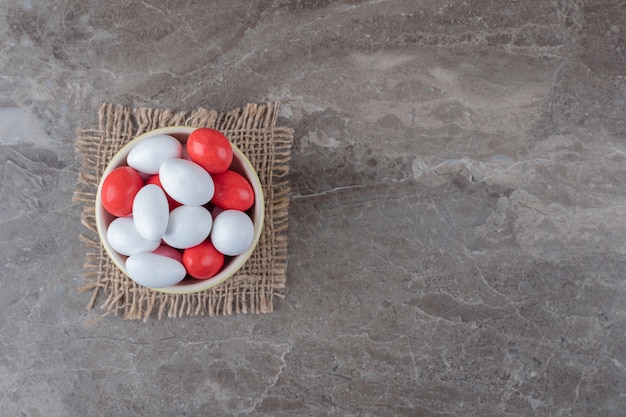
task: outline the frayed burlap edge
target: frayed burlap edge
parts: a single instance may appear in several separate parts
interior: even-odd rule
[[[75,151],[82,163],[73,200],[83,204],[82,223],[89,231],[79,237],[86,247],[84,271],[84,285],[79,287],[79,292],[92,291],[86,308],[93,309],[102,294],[105,298],[100,308],[105,311],[104,316],[110,314],[121,315],[125,318],[147,320],[154,315],[158,318],[206,315],[212,316],[239,313],[272,313],[274,297],[281,297],[286,284],[288,208],[289,204],[288,166],[293,138],[293,129],[276,126],[279,103],[253,104],[226,113],[200,108],[190,112],[174,112],[167,110],[148,108],[132,108],[106,103],[99,108],[99,129],[77,131]],[[221,131],[244,152],[256,169],[264,189],[266,210],[264,228],[258,245],[248,262],[233,278],[212,289],[192,294],[166,294],[138,285],[121,272],[108,257],[98,238],[95,219],[95,200],[97,187],[102,173],[113,155],[125,144],[138,135],[157,128],[177,125],[214,128]]]

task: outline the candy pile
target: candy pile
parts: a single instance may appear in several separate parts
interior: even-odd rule
[[[107,229],[107,238],[112,248],[120,254],[128,257],[125,264],[128,275],[139,284],[153,288],[159,288],[176,284],[187,276],[200,280],[214,277],[223,267],[226,257],[239,255],[249,249],[254,239],[253,222],[246,212],[254,205],[254,191],[245,177],[230,168],[233,158],[232,147],[227,138],[217,130],[199,127],[189,135],[185,148],[176,138],[168,135],[152,136],[138,143],[129,153],[126,166],[119,167],[111,171],[102,183],[101,198],[103,207],[115,217]]]

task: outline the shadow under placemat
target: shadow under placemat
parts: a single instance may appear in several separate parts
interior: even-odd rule
[[[82,161],[74,200],[83,204],[82,222],[89,232],[80,236],[86,247],[85,270],[85,283],[78,290],[93,292],[86,306],[93,309],[99,297],[105,297],[101,307],[108,314],[122,315],[128,319],[142,319],[146,321],[154,314],[157,318],[205,315],[211,316],[238,313],[267,313],[273,311],[274,298],[282,295],[281,291],[286,286],[289,189],[287,177],[293,134],[292,128],[276,126],[279,103],[253,104],[224,113],[202,108],[193,111],[176,113],[169,110],[146,108],[132,108],[106,103],[99,108],[99,128],[78,131],[75,152]],[[119,270],[107,255],[98,238],[95,219],[95,201],[97,188],[102,174],[110,160],[122,146],[142,133],[158,128],[169,126],[210,127],[221,131],[245,154],[256,169],[265,195],[265,222],[260,240],[250,259],[234,277],[214,288],[193,294],[166,294],[138,285]]]

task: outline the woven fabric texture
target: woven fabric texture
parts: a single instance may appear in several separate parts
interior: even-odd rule
[[[240,313],[267,313],[272,311],[275,297],[282,297],[286,283],[289,188],[287,177],[293,134],[292,128],[277,126],[278,103],[252,104],[224,113],[202,108],[187,112],[174,112],[167,110],[148,108],[132,108],[106,103],[99,107],[99,129],[80,130],[77,134],[75,151],[81,162],[77,188],[74,194],[74,200],[83,204],[82,222],[88,231],[80,236],[86,247],[84,282],[78,290],[92,292],[86,307],[92,308],[103,298],[100,308],[107,314],[121,315],[125,318],[143,320],[203,315],[213,316]],[[154,129],[168,126],[210,127],[221,131],[245,154],[256,169],[265,195],[265,222],[260,240],[250,259],[234,277],[214,288],[193,294],[167,294],[138,285],[119,270],[107,255],[97,236],[95,213],[96,192],[102,174],[110,160],[126,143],[141,134]]]

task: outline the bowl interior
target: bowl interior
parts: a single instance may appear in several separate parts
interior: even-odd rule
[[[234,157],[230,168],[244,176],[251,183],[255,196],[254,205],[246,212],[252,220],[254,227],[254,242],[246,252],[234,257],[227,257],[222,270],[212,278],[205,280],[199,280],[187,277],[181,282],[172,286],[153,289],[161,292],[182,294],[202,291],[217,285],[232,277],[248,260],[257,244],[261,234],[264,220],[264,198],[261,184],[254,168],[247,158],[236,146],[232,145]],[[125,264],[127,257],[116,252],[109,244],[106,233],[109,225],[115,218],[103,208],[101,200],[101,191],[103,179],[115,168],[126,165],[126,159],[132,148],[141,141],[156,135],[166,134],[175,137],[185,146],[189,134],[197,128],[189,127],[168,127],[151,131],[137,137],[124,146],[111,160],[102,175],[96,196],[96,224],[99,237],[108,255],[120,270],[126,273]]]

